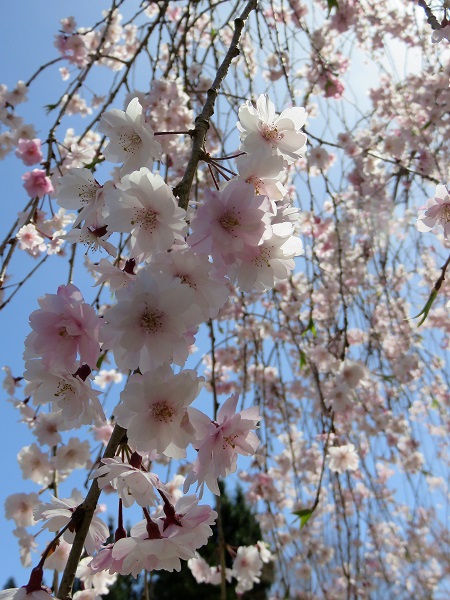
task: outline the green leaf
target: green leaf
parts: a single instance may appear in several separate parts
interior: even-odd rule
[[[293,511],[292,515],[293,514],[299,517],[300,521],[300,529],[308,522],[312,515],[314,511],[314,507],[313,509],[302,509],[297,511]]]
[[[438,294],[438,290],[434,289],[433,289],[424,307],[423,308],[418,314],[411,318],[405,320],[410,320],[415,319],[419,317],[422,317],[418,323],[417,326],[419,326],[423,324],[426,319],[431,308]]]
[[[305,351],[300,350],[300,369],[301,369],[307,365],[306,356],[307,355],[303,352]]]
[[[315,338],[317,336],[317,332],[314,322],[311,316],[307,327],[304,331],[303,330],[302,336],[304,336],[310,331]]]
[[[100,356],[98,360],[96,365],[96,369],[100,370],[103,362],[106,356],[106,352],[103,352]]]
[[[432,400],[431,407],[434,409],[440,409],[440,405],[436,398],[432,396]]]
[[[103,157],[97,156],[89,163],[85,163],[84,165],[84,169],[85,168],[92,171],[95,169],[96,165],[101,163],[104,162],[105,159]]]
[[[44,108],[46,112],[47,115],[56,108],[58,107],[59,103],[59,102],[55,104],[49,104],[44,106]]]
[[[338,0],[327,0],[328,9],[328,13],[327,18],[329,17],[333,8],[336,8],[336,10],[339,10]]]

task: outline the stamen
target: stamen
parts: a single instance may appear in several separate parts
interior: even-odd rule
[[[161,329],[162,325],[162,321],[163,313],[157,310],[151,311],[147,309],[140,317],[140,324],[143,329],[148,333],[154,333]]]

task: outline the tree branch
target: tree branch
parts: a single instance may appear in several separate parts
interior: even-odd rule
[[[92,518],[94,514],[101,491],[98,487],[97,480],[94,479],[90,489],[84,501],[76,510],[82,512],[74,540],[61,581],[57,596],[61,600],[70,600],[72,596],[72,588],[75,575],[81,556],[86,538]],[[103,455],[104,458],[113,458],[126,433],[125,429],[116,424],[112,433],[108,444]]]
[[[207,92],[207,99],[200,114],[195,118],[195,127],[192,134],[193,143],[190,158],[183,177],[181,181],[173,190],[174,194],[178,199],[178,203],[180,207],[186,210],[188,206],[190,193],[195,174],[202,154],[207,132],[210,125],[210,119],[214,113],[214,109],[217,96],[222,83],[227,74],[232,61],[240,52],[238,45],[245,23],[251,11],[255,10],[257,6],[257,0],[249,0],[240,17],[235,20],[235,27],[233,37],[229,48],[226,55],[219,68],[211,87]]]

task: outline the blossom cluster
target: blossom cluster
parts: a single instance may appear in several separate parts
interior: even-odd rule
[[[227,77],[216,97],[215,68],[233,44],[233,24],[220,3],[200,2],[143,3],[136,15],[124,18],[115,5],[92,27],[80,28],[73,17],[63,19],[55,40],[56,60],[42,70],[59,69],[63,91],[49,108],[50,133],[21,119],[22,103],[33,96],[41,71],[9,88],[0,85],[0,158],[13,153],[24,172],[18,184],[24,207],[2,241],[1,307],[27,288],[28,279],[68,262],[67,283],[43,296],[30,319],[32,331],[26,340],[24,379],[6,368],[4,387],[32,436],[18,454],[20,473],[40,489],[7,497],[4,514],[14,522],[22,563],[31,567],[43,537],[52,537],[26,587],[1,592],[0,598],[53,598],[42,582],[42,569],[64,572],[85,506],[83,496],[66,492],[72,470],[84,469],[117,506],[117,527],[109,544],[99,505],[85,543],[85,555],[76,572],[83,588],[73,598],[97,600],[120,573],[137,575],[141,568],[177,570],[185,559],[198,582],[235,585],[238,595],[275,577],[271,598],[440,597],[448,587],[447,473],[449,464],[448,367],[444,351],[450,348],[448,144],[448,1],[411,3],[295,0],[283,4],[261,1],[246,25]],[[261,531],[251,540],[235,541],[242,527],[218,544],[227,555],[224,573],[219,560],[200,559],[217,515],[205,498],[219,492],[220,477],[238,475]],[[208,126],[198,115],[216,102],[188,198],[181,199],[200,130]],[[127,430],[115,453],[99,461],[100,451],[121,428]],[[145,519],[126,532],[123,523],[132,505]],[[96,287],[81,292],[80,266],[83,262]],[[278,114],[261,84],[280,105],[284,96],[292,106]],[[424,323],[408,320],[427,299]],[[112,78],[108,92],[97,75],[97,64]],[[23,280],[15,262],[17,256],[31,266]],[[269,540],[274,566],[267,566],[268,548],[256,539]],[[99,445],[81,441],[87,428]],[[397,69],[402,56],[415,58]],[[125,96],[123,111],[114,104]],[[30,528],[44,528],[38,538]],[[46,489],[59,498],[44,498]]]
[[[253,456],[260,442],[254,432],[261,418],[257,406],[237,411],[239,394],[232,394],[212,419],[193,405],[205,382],[194,370],[184,368],[200,325],[217,316],[226,304],[234,282],[242,292],[268,289],[287,279],[294,267],[293,258],[304,251],[295,229],[299,214],[292,206],[284,186],[288,166],[304,154],[306,137],[301,130],[306,118],[304,108],[287,109],[277,118],[273,104],[265,95],[259,97],[255,109],[249,102],[238,112],[242,148],[237,162],[240,174],[215,190],[205,190],[203,201],[188,220],[167,183],[152,167],[163,151],[136,96],[123,111],[114,109],[102,115],[99,128],[109,139],[102,152],[105,159],[122,165],[116,179],[100,184],[88,168],[73,167],[56,179],[57,202],[62,209],[76,211],[72,230],[61,236],[65,241],[103,248],[115,259],[114,264],[103,258],[95,268],[101,283],[107,283],[115,295],[115,303],[103,308],[101,316],[87,304],[75,284],[60,285],[56,294],[48,294],[39,300],[40,308],[30,315],[31,332],[25,342],[25,391],[37,406],[51,403],[51,411],[30,420],[39,442],[58,447],[51,461],[36,447],[25,448],[18,457],[24,474],[40,485],[51,486],[52,468],[64,473],[87,464],[88,459],[71,438],[65,451],[60,432],[87,424],[101,429],[106,423],[99,392],[92,387],[95,372],[105,356],[113,356],[118,372],[131,373],[112,414],[116,424],[126,430],[126,446],[121,446],[122,457],[104,458],[93,473],[100,489],[116,489],[119,499],[119,523],[113,544],[103,546],[109,532],[97,515],[92,519],[85,543],[86,552],[94,558],[83,566],[85,579],[103,572],[138,575],[141,570],[181,570],[180,560],[195,560],[197,549],[206,543],[217,515],[208,505],[199,505],[197,496],[182,495],[175,497],[157,475],[147,469],[152,460],[186,459],[188,445],[198,452],[184,483],[184,495],[195,482],[201,498],[206,485],[213,494],[220,495],[217,479],[236,472],[238,455]],[[71,498],[40,504],[33,495],[9,497],[7,513],[21,529],[42,519],[50,532],[62,531],[65,546],[72,544],[77,528],[77,517],[83,510],[83,500],[74,492]],[[244,559],[244,547],[238,549],[235,574],[240,592],[251,588],[261,572],[261,559]],[[122,526],[122,510],[136,503],[142,507],[145,519],[132,527],[129,536]],[[112,244],[117,234],[127,235],[125,247]],[[28,542],[27,564],[33,545]],[[248,565],[247,570],[237,566],[240,561]]]

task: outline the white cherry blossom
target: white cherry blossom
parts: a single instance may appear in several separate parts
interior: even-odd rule
[[[291,163],[306,153],[306,135],[300,130],[306,122],[307,114],[303,107],[294,107],[286,109],[277,117],[274,105],[266,93],[259,96],[255,106],[249,101],[239,109],[239,121],[236,125],[241,133],[242,150],[252,153],[257,151],[259,146],[264,143],[271,147],[274,153],[282,156]]]
[[[110,140],[103,152],[106,159],[112,162],[122,163],[121,176],[145,166],[151,167],[154,159],[159,159],[161,155],[161,145],[155,139],[152,129],[145,121],[142,107],[138,99],[134,98],[128,105],[126,111],[114,109],[102,115],[99,125],[98,131],[108,136]]]

